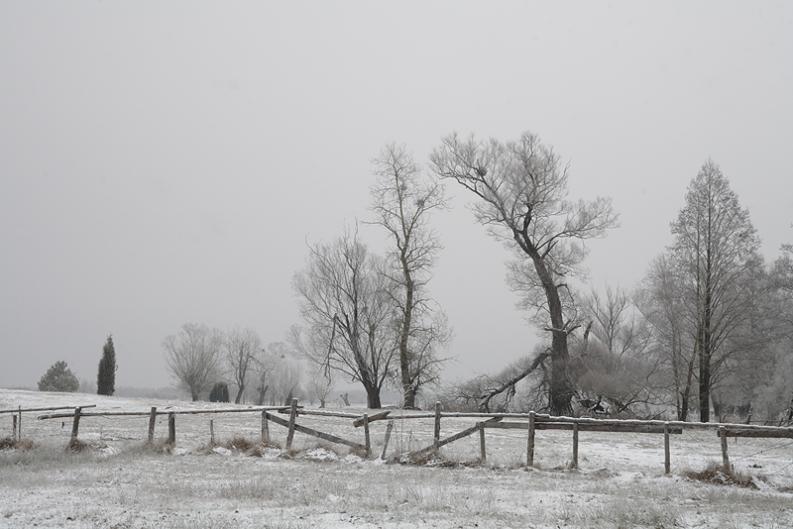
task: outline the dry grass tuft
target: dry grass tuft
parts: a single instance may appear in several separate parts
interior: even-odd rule
[[[79,453],[84,451],[91,447],[89,444],[79,440],[80,439],[71,439],[67,446],[67,451],[74,453]]]
[[[32,440],[28,439],[22,439],[20,440],[9,437],[4,438],[0,439],[0,450],[6,449],[29,450],[33,448],[35,444]]]
[[[683,476],[690,480],[713,484],[726,485],[731,485],[758,490],[755,480],[761,478],[738,472],[733,469],[725,471],[721,464],[714,462],[710,462],[704,470],[699,471],[689,470],[683,472]]]
[[[140,446],[140,452],[146,452],[156,454],[168,454],[172,453],[172,447],[167,441],[163,440],[159,441],[146,442]]]
[[[231,439],[222,444],[226,449],[242,452],[249,452],[258,447],[259,443],[254,442],[240,435],[236,435]]]

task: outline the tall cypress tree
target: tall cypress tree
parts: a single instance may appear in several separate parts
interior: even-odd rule
[[[100,395],[112,396],[115,389],[115,374],[117,369],[115,353],[112,335],[109,335],[103,349],[103,355],[99,362],[97,382],[97,393]]]

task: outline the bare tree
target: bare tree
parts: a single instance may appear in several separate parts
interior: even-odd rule
[[[222,336],[220,332],[203,324],[185,323],[178,334],[166,337],[163,344],[169,369],[176,380],[190,392],[193,401],[197,401],[202,393],[206,391],[215,381],[218,371]]]
[[[387,255],[388,267],[385,274],[394,284],[393,299],[398,311],[399,374],[405,408],[416,408],[415,399],[422,386],[437,380],[439,363],[443,362],[437,356],[436,348],[448,341],[449,334],[444,315],[435,302],[427,296],[427,287],[430,277],[430,270],[441,244],[429,225],[431,211],[445,206],[444,189],[438,182],[425,182],[420,175],[420,170],[404,147],[391,144],[385,147],[374,161],[375,170],[378,180],[371,190],[375,223],[385,228],[393,245]]]
[[[234,402],[239,404],[245,391],[249,375],[249,371],[253,364],[257,354],[261,348],[261,341],[256,331],[249,329],[235,329],[226,333],[223,344],[227,366],[228,366],[233,381],[237,387],[237,391]]]
[[[682,281],[684,273],[679,263],[669,257],[661,256],[653,262],[637,297],[639,309],[652,327],[655,354],[662,362],[667,372],[678,420],[687,420],[690,407],[693,387],[695,383],[696,366],[695,333],[690,330],[696,328],[697,314],[696,306],[685,296]]]
[[[713,384],[713,369],[721,362],[718,357],[721,348],[735,333],[741,323],[750,313],[747,303],[751,302],[751,293],[741,287],[759,266],[759,240],[749,218],[749,213],[739,205],[738,198],[716,164],[708,160],[690,184],[686,197],[686,204],[671,227],[675,240],[672,249],[675,257],[684,267],[683,283],[695,305],[697,318],[695,346],[697,352],[700,420],[708,423],[710,416],[710,394]]]
[[[367,249],[357,238],[357,233],[347,233],[332,243],[312,245],[306,268],[295,276],[294,286],[301,299],[301,313],[307,327],[299,333],[299,341],[303,343],[302,349],[314,362],[345,374],[365,387],[369,408],[381,408],[380,393],[383,384],[392,372],[392,363],[397,349],[395,316],[391,299],[393,299],[392,284],[384,275],[382,260],[370,254]]]
[[[288,404],[294,398],[299,398],[302,393],[302,375],[303,367],[296,351],[289,345],[283,342],[275,342],[268,344],[267,349],[270,353],[272,362],[271,381],[271,404]]]
[[[312,402],[317,401],[319,402],[320,408],[325,408],[328,397],[333,390],[333,380],[329,373],[326,374],[323,369],[314,369],[311,374],[306,387],[308,395]]]
[[[651,353],[652,335],[650,327],[627,293],[619,288],[613,289],[607,286],[604,296],[594,290],[581,303],[582,319],[588,322],[582,339],[575,341],[577,379],[580,390],[591,397],[597,397],[597,403],[604,401],[609,404],[608,411],[613,415],[653,415],[652,406],[664,403],[665,388],[662,379],[661,359]],[[593,399],[581,398],[581,402]]]
[[[591,323],[591,334],[603,344],[608,352],[619,357],[629,354],[636,357],[643,356],[650,344],[651,336],[647,323],[644,318],[634,305],[630,295],[619,287],[614,288],[607,286],[603,295],[594,290],[582,301],[583,319]]]
[[[768,305],[764,311],[773,327],[769,333],[774,341],[768,346],[774,357],[769,364],[770,372],[763,382],[754,387],[757,409],[766,420],[781,424],[793,424],[793,357],[790,353],[793,349],[793,245],[787,244],[781,247],[782,253],[776,260],[770,270],[769,279],[770,292],[768,298]]]
[[[257,405],[263,405],[267,396],[270,392],[272,388],[272,379],[279,361],[278,355],[264,348],[260,348],[251,362],[251,366],[255,388]]]
[[[491,234],[508,243],[519,255],[520,261],[513,269],[512,287],[525,294],[525,304],[532,307],[541,321],[545,330],[551,333],[551,372],[549,392],[550,408],[556,414],[570,413],[574,386],[569,373],[568,335],[579,326],[568,281],[575,273],[586,253],[582,241],[603,235],[606,229],[615,226],[616,218],[609,199],[599,198],[591,202],[567,200],[567,171],[552,148],[544,146],[536,135],[524,133],[519,140],[504,143],[493,139],[489,141],[463,140],[454,134],[444,139],[441,146],[433,152],[431,159],[437,174],[442,178],[452,179],[479,198],[473,208],[477,220],[491,229]]]

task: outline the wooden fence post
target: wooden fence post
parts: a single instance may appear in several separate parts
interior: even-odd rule
[[[435,412],[434,435],[434,447],[436,451],[439,450],[440,434],[440,428],[441,414],[440,410],[441,406],[440,401],[436,401],[435,406]]]
[[[579,427],[576,421],[573,425],[573,456],[571,469],[578,469],[578,449],[579,431]]]
[[[13,439],[18,439],[17,428],[17,416],[16,414],[12,414],[12,431]]]
[[[215,445],[214,424],[214,420],[212,419],[211,418],[209,423],[210,429],[210,445],[213,446]]]
[[[175,445],[176,437],[175,415],[173,412],[169,412],[168,417],[168,427],[169,431],[168,438],[168,444],[172,446]]]
[[[264,445],[269,445],[270,441],[269,434],[268,415],[266,410],[263,409],[261,419],[261,443]]]
[[[668,475],[671,473],[670,454],[670,444],[669,423],[665,421],[664,426],[664,464],[665,474]]]
[[[18,440],[21,441],[22,439],[22,417],[21,404],[18,409],[18,427],[17,431],[18,435]]]
[[[290,450],[292,445],[294,434],[294,429],[297,411],[297,398],[292,399],[288,427],[288,431],[286,443],[286,449]]]
[[[723,466],[723,470],[725,474],[731,473],[731,470],[728,453],[728,449],[727,438],[726,433],[724,427],[719,427],[718,432],[719,438],[720,436],[722,454]]]
[[[73,442],[77,441],[78,435],[80,418],[81,414],[81,408],[76,406],[74,413],[72,429],[70,441]]]
[[[156,420],[156,413],[157,407],[151,407],[148,425],[148,430],[147,441],[149,444],[153,443]]]
[[[528,427],[527,450],[527,467],[533,467],[534,463],[534,455],[535,433],[535,411],[529,411]]]
[[[486,452],[485,429],[484,422],[480,422],[479,425],[480,449],[480,463],[485,465],[486,461]]]
[[[387,450],[391,434],[394,424],[394,420],[389,420],[386,430],[385,434],[383,447],[380,459],[385,459]]]
[[[369,425],[368,414],[363,414],[363,424],[365,440],[365,457],[368,459],[371,453],[371,445]]]

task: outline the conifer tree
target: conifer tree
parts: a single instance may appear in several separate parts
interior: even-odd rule
[[[103,349],[103,354],[99,363],[97,381],[97,394],[102,395],[113,396],[115,389],[115,375],[117,370],[116,359],[112,335],[109,335]]]

